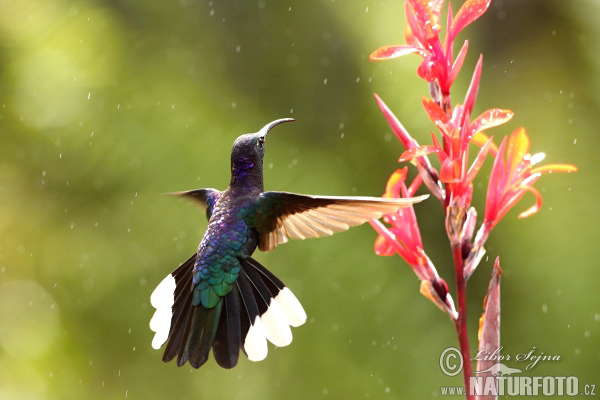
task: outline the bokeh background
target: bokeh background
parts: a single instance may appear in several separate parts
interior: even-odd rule
[[[229,154],[234,138],[277,118],[294,117],[298,122],[277,128],[269,137],[265,166],[266,189],[333,195],[380,195],[402,151],[371,96],[377,91],[415,137],[425,143],[434,127],[423,112],[419,96],[428,94],[426,86],[414,73],[420,59],[414,55],[382,63],[369,63],[368,54],[383,44],[403,44],[403,1],[350,1],[59,0],[2,0],[0,8],[0,399],[198,399],[439,398],[441,385],[461,385],[460,377],[446,377],[439,369],[439,354],[457,340],[449,318],[418,293],[418,279],[399,257],[376,257],[373,251],[375,234],[368,225],[329,238],[291,243],[256,257],[292,288],[308,312],[308,324],[293,330],[295,340],[289,348],[271,348],[265,362],[253,363],[244,358],[234,370],[221,370],[212,359],[199,370],[162,363],[161,353],[151,348],[149,295],[162,278],[195,251],[206,226],[204,212],[186,201],[165,197],[160,193],[203,187],[225,188],[229,180]],[[532,140],[532,152],[547,152],[547,162],[576,163],[580,172],[541,177],[537,185],[545,198],[542,212],[519,221],[516,216],[534,201],[526,196],[492,233],[486,258],[469,283],[469,319],[472,348],[494,257],[502,255],[502,354],[535,353],[562,357],[560,361],[539,363],[527,376],[574,376],[599,388],[600,339],[598,138],[600,122],[600,3],[596,0],[494,0],[486,15],[460,35],[471,40],[468,58],[454,90],[454,102],[461,100],[479,52],[484,54],[483,76],[476,111],[497,107],[515,110],[514,120],[492,132],[498,139],[524,125]],[[452,289],[453,271],[439,203],[432,198],[417,209],[426,250]],[[482,214],[490,160],[477,181],[474,202]]]

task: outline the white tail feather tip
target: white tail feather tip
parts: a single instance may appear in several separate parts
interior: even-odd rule
[[[277,346],[282,347],[289,345],[292,340],[292,335],[288,320],[275,299],[276,298],[272,298],[266,312],[260,316],[264,326],[267,339]]]
[[[169,274],[156,288],[151,295],[150,300],[153,307],[157,309],[150,322],[150,329],[156,333],[152,342],[152,347],[155,349],[159,349],[166,341],[169,335],[172,315],[172,307],[174,303],[174,295],[176,284],[174,277]]]
[[[249,329],[244,342],[244,349],[250,361],[261,361],[266,358],[268,351],[265,332],[261,319],[257,316],[254,322]]]
[[[288,321],[289,325],[296,327],[301,325],[306,322],[307,316],[305,311],[300,303],[293,293],[286,287],[281,290],[275,298],[280,307]]]

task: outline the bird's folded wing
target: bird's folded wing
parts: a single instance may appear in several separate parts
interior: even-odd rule
[[[285,243],[290,239],[302,239],[319,237],[346,230],[350,227],[362,224],[370,219],[393,213],[399,209],[407,207],[414,203],[424,200],[428,195],[399,199],[368,197],[334,197],[302,195],[284,192],[264,192],[256,201],[254,209],[256,211],[251,222],[260,234],[259,249],[263,251],[272,251],[279,243]]]
[[[218,190],[210,188],[204,188],[200,189],[196,189],[188,191],[179,192],[167,193],[167,195],[178,196],[190,197],[199,202],[202,206],[206,208],[207,219],[210,219],[215,204],[220,197],[222,192]]]

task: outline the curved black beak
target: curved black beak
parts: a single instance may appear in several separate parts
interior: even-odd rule
[[[258,133],[262,135],[261,136],[265,137],[272,128],[282,123],[290,122],[294,122],[295,120],[291,118],[282,118],[284,119],[279,119],[271,122],[264,126]]]

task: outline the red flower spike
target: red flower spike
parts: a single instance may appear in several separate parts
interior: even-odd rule
[[[450,83],[453,83],[457,76],[463,64],[468,48],[468,44],[470,43],[466,39],[461,49],[458,54],[456,59],[451,69],[449,80]]]
[[[480,17],[488,8],[492,0],[468,0],[461,6],[452,23],[449,34],[449,41],[453,41],[460,31]]]
[[[457,183],[461,181],[460,170],[460,165],[458,161],[447,158],[442,165],[440,172],[440,180],[445,183]]]
[[[437,63],[433,61],[430,56],[426,56],[423,62],[419,66],[417,70],[418,76],[428,82],[432,82],[436,80],[440,75],[440,71]]]
[[[379,107],[391,128],[394,133],[407,150],[408,149],[418,147],[418,143],[413,139],[404,127],[379,96],[377,94],[373,94]]]
[[[465,182],[469,184],[473,181],[476,175],[479,171],[486,157],[489,150],[493,144],[492,138],[489,138],[488,140],[481,149],[469,170],[465,179]]]
[[[447,157],[447,154],[443,151],[441,151],[436,153],[441,164],[442,164]],[[431,132],[432,140],[434,147],[441,149],[439,142],[433,132]]]
[[[380,61],[400,57],[409,54],[419,53],[424,56],[427,55],[420,48],[406,45],[401,45],[397,46],[385,46],[378,49],[372,53],[369,57],[371,61]]]
[[[453,19],[452,3],[448,3],[448,9],[446,23],[446,32],[445,43],[444,41],[445,46],[446,56],[447,54],[451,60],[453,53],[453,41],[449,39],[450,35],[449,34]]]
[[[486,111],[474,120],[470,125],[471,133],[469,134],[474,135],[483,130],[489,129],[500,125],[505,123],[511,120],[514,114],[511,110],[500,109],[494,108],[496,109],[490,109]]]
[[[479,88],[481,74],[482,68],[482,56],[480,55],[469,87],[466,94],[465,99],[464,106],[464,110],[462,114],[462,119],[459,126],[464,127],[467,122],[472,111],[474,106],[475,101]]]
[[[561,172],[577,172],[577,166],[566,164],[558,164],[532,168],[532,166],[543,159],[543,152],[532,156],[528,153],[529,147],[529,139],[524,129],[520,128],[511,134],[508,140],[504,139],[498,151],[491,173],[486,200],[486,208],[483,229],[488,230],[481,236],[487,238],[488,233],[510,209],[520,200],[527,191],[532,192],[536,197],[536,204],[519,215],[520,219],[533,215],[541,208],[542,200],[541,194],[532,186],[542,173]]]
[[[415,158],[423,156],[441,151],[441,149],[434,146],[419,146],[421,147],[413,148],[409,149],[402,153],[401,158],[397,161],[402,162],[409,161]]]
[[[434,21],[434,17],[430,7],[428,0],[408,0],[407,2],[412,10],[411,16],[414,22],[419,29],[422,29],[426,36],[423,36],[423,39],[430,40],[439,32],[439,25]],[[413,24],[411,26],[414,30]]]
[[[426,112],[431,120],[438,126],[442,125],[444,126],[450,122],[450,118],[438,104],[432,100],[422,96],[422,102]]]

